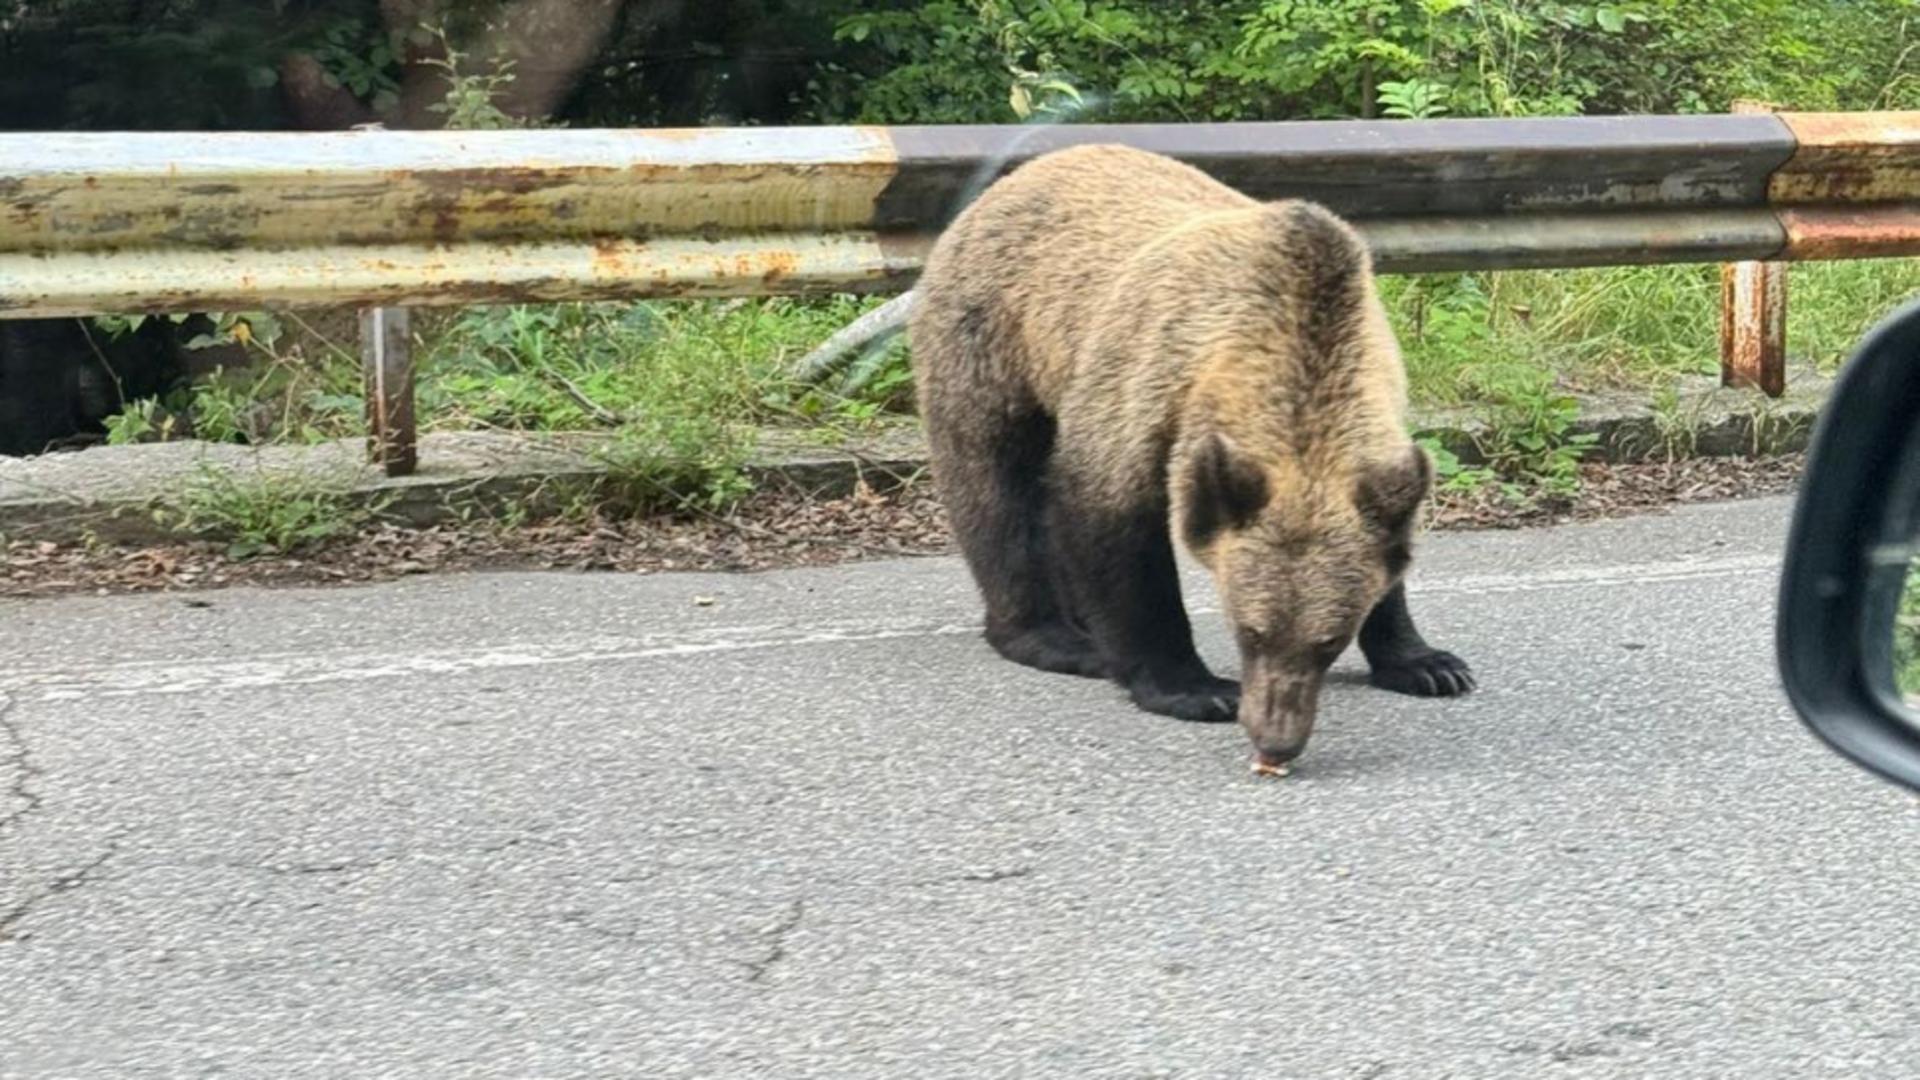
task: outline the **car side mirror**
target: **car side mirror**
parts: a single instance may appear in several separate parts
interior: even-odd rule
[[[1832,749],[1871,772],[1920,792],[1920,560],[1920,348],[1920,302],[1891,315],[1863,339],[1837,380],[1813,436],[1789,535],[1778,605],[1776,639],[1778,665],[1788,696],[1805,724]]]

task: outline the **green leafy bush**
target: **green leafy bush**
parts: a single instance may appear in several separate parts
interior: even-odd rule
[[[1616,0],[1604,3],[1559,3],[1534,0],[1218,0],[1178,5],[1139,0],[941,0],[932,3],[880,5],[844,16],[837,31],[847,53],[822,66],[811,87],[814,110],[822,118],[899,122],[1005,122],[1031,111],[1075,116],[1080,97],[1096,103],[1103,119],[1171,121],[1371,116],[1523,115],[1724,110],[1734,98],[1757,97],[1798,108],[1888,108],[1920,102],[1920,73],[1911,69],[1916,0]]]

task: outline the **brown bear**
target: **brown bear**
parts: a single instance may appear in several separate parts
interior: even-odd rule
[[[1193,721],[1240,719],[1256,749],[1256,768],[1277,768],[1300,753],[1310,735],[1324,673],[1357,635],[1377,686],[1409,694],[1451,697],[1475,686],[1467,663],[1426,643],[1411,621],[1402,582],[1418,514],[1431,488],[1431,465],[1405,425],[1406,375],[1359,234],[1323,207],[1303,201],[1258,202],[1171,158],[1120,146],[1089,145],[1043,154],[995,183],[941,234],[918,281],[909,332],[921,411],[930,438],[934,479],[986,607],[985,638],[1004,657],[1039,669],[1116,680],[1142,709]],[[1181,596],[1171,538],[1175,535],[1214,578],[1243,660],[1240,684],[1215,677],[1197,654]]]

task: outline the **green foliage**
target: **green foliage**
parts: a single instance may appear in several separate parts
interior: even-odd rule
[[[345,488],[295,474],[260,472],[244,476],[203,463],[192,479],[154,510],[155,521],[174,531],[227,541],[229,557],[242,558],[296,551],[306,545],[348,533],[380,511],[378,507],[357,506]]]
[[[283,354],[275,346],[284,337],[279,321],[266,313],[213,313],[201,320],[211,328],[189,340],[187,349],[245,345],[254,363],[231,369],[222,366],[163,398],[131,400],[105,422],[110,444],[168,440],[189,435],[202,441],[256,444],[307,443],[362,433],[364,404],[356,358],[340,349],[328,362],[314,363],[297,351]],[[141,317],[104,316],[94,320],[112,335],[133,333],[145,320]]]
[[[1795,356],[1810,358],[1820,370],[1832,373],[1848,357],[1866,331],[1895,308],[1920,295],[1920,259],[1901,259],[1797,264],[1790,270],[1787,333],[1789,348]]]
[[[185,0],[162,4],[130,5],[119,0],[21,0],[0,9],[0,114],[15,129],[150,130],[270,129],[279,126],[282,105],[277,64],[289,51],[325,42],[333,27],[377,21],[378,0]]]
[[[639,417],[694,416],[734,423],[769,422],[792,416],[799,404],[781,379],[784,365],[869,308],[872,302],[843,297],[834,299],[509,306],[466,310],[429,343],[419,385],[420,401],[438,426],[540,430],[592,428]],[[827,395],[813,415],[830,413],[837,398]]]
[[[1533,366],[1552,373],[1573,391],[1646,391],[1685,376],[1710,377],[1718,372],[1719,271],[1715,266],[1677,265],[1574,270],[1399,276],[1381,279],[1382,292],[1402,347],[1416,401],[1444,405],[1475,404],[1477,390],[1464,373],[1487,362]],[[1789,277],[1788,342],[1794,358],[1831,372],[1868,327],[1905,299],[1920,293],[1920,259],[1795,264]]]
[[[430,340],[417,387],[423,414],[432,428],[490,427],[525,430],[608,430],[614,438],[595,452],[608,474],[592,495],[598,505],[635,512],[667,507],[713,511],[728,507],[751,489],[742,470],[756,425],[791,423],[848,427],[871,423],[911,389],[903,350],[892,346],[854,369],[840,387],[802,392],[784,382],[787,364],[876,303],[850,296],[823,300],[775,299],[752,301],[511,306],[467,310]]]
[[[127,403],[120,412],[106,418],[105,425],[108,445],[120,446],[146,442],[167,442],[179,436],[177,417],[154,398],[143,398]]]
[[[1441,485],[1469,489],[1495,477],[1513,486],[1515,494],[1524,487],[1555,496],[1571,494],[1577,486],[1579,462],[1595,441],[1593,436],[1572,431],[1580,413],[1578,403],[1551,368],[1532,355],[1514,335],[1500,333],[1493,313],[1499,301],[1497,291],[1486,286],[1490,276],[1458,275],[1407,279],[1393,282],[1386,291],[1399,334],[1406,346],[1410,376],[1418,391],[1441,385],[1451,397],[1472,402],[1484,426],[1475,439],[1486,468],[1468,469],[1442,447],[1430,444]]]
[[[1659,0],[1653,6],[1641,64],[1649,78],[1675,81],[1682,106],[1716,111],[1737,98],[1757,98],[1795,109],[1911,108],[1920,98],[1912,69],[1920,4],[1912,0],[1707,0]]]
[[[357,98],[369,104],[378,112],[389,110],[397,103],[400,87],[398,77],[404,53],[404,40],[380,29],[372,19],[358,17],[341,17],[327,26],[311,52],[333,85],[345,87]]]
[[[679,509],[713,512],[728,509],[752,491],[752,484],[742,468],[752,448],[746,429],[695,416],[642,417],[623,425],[612,442],[595,450],[595,457],[606,471],[597,489],[599,509],[623,514]]]
[[[1795,108],[1894,108],[1920,105],[1913,0],[1194,0],[711,0],[658,16],[636,4],[603,41],[560,119],[596,126],[782,123],[800,120],[922,123],[1101,117],[1120,120],[1274,119],[1347,116],[1521,115],[1722,110],[1737,97],[1757,97]],[[296,52],[314,57],[327,79],[382,116],[401,90],[409,50],[430,40],[419,28],[393,29],[379,0],[179,0],[131,7],[120,0],[16,0],[0,17],[0,114],[18,129],[270,129],[285,126],[280,68]],[[504,121],[488,109],[510,70],[461,68],[466,81],[449,110],[466,127]],[[501,11],[500,0],[442,6],[457,40]]]
[[[1131,0],[944,0],[932,3],[879,5],[844,17],[837,32],[848,54],[822,67],[810,90],[817,116],[886,122],[1005,122],[1031,111],[1072,115],[1080,95],[1099,103],[1102,118],[1120,120],[1270,119],[1355,116],[1524,115],[1722,110],[1736,97],[1762,97],[1796,108],[1890,107],[1920,99],[1920,73],[1910,70],[1917,0],[1613,0],[1603,3],[1543,3],[1536,0],[1219,0],[1179,5]],[[1052,89],[1054,97],[1034,96],[1037,83]]]
[[[267,311],[233,312],[216,312],[206,313],[205,317],[213,323],[212,329],[191,339],[187,344],[188,349],[203,349],[227,345],[257,345],[269,351],[282,335],[282,328],[277,317]]]
[[[1458,454],[1433,437],[1424,436],[1415,440],[1428,454],[1433,464],[1437,490],[1445,491],[1475,491],[1496,479],[1492,470],[1483,466],[1469,466],[1462,462]]]
[[[910,413],[914,407],[914,390],[911,360],[903,333],[871,346],[838,376],[793,398],[790,387],[772,386],[766,401],[786,414],[811,422],[842,422],[858,427],[880,420],[887,413]]]
[[[176,313],[157,316],[114,314],[95,316],[91,320],[94,326],[115,339],[130,336],[156,318],[180,326],[196,320],[208,325],[207,329],[189,339],[184,347],[193,350],[232,345],[257,345],[269,348],[284,334],[278,317],[267,311],[216,312],[202,314]]]
[[[910,355],[907,349],[905,335],[894,338],[850,367],[843,381],[836,391],[836,407],[840,414],[854,420],[872,420],[887,412],[906,412],[912,410],[914,387]]]
[[[1377,97],[1382,115],[1389,118],[1420,119],[1436,118],[1450,112],[1450,106],[1446,103],[1447,89],[1444,84],[1431,80],[1416,78],[1403,81],[1391,81],[1379,84]]]
[[[1062,0],[937,0],[922,4],[894,4],[852,14],[839,24],[838,38],[849,45],[846,61],[825,65],[809,87],[816,115],[873,122],[1005,122],[1030,116],[1072,116],[1082,113],[1083,96],[1092,97],[1100,119],[1198,120],[1262,115],[1261,103],[1235,79],[1210,69],[1229,56],[1239,37],[1239,19],[1256,6],[1247,2],[1188,5]]]
[[[529,121],[509,115],[495,101],[514,80],[513,61],[502,53],[476,65],[473,57],[458,48],[442,26],[428,31],[440,45],[445,55],[425,61],[441,71],[448,84],[443,100],[428,106],[428,111],[443,117],[445,128],[459,130],[494,130],[535,126]]]
[[[1572,389],[1645,388],[1677,373],[1705,374],[1716,370],[1719,288],[1717,270],[1709,265],[1565,271],[1431,275],[1384,279],[1382,287],[1403,346],[1417,397],[1447,405],[1472,401],[1471,388],[1455,375],[1459,370],[1482,361],[1532,365],[1557,372]]]
[[[1690,456],[1695,449],[1698,433],[1695,419],[1683,404],[1677,388],[1671,384],[1654,389],[1651,406],[1657,434],[1666,457],[1670,461]]]
[[[696,423],[712,431],[791,422],[847,428],[866,426],[910,405],[911,375],[900,338],[854,367],[837,385],[809,390],[787,385],[783,370],[795,358],[874,305],[874,300],[841,297],[828,299],[610,304],[519,305],[469,309],[425,330],[415,388],[423,427],[430,430],[489,428],[530,431],[633,430],[683,446]],[[304,443],[363,434],[363,377],[356,357],[346,346],[313,339],[287,350],[245,321],[222,315],[220,341],[248,343],[253,364],[215,370],[159,403],[135,400],[109,421],[114,442],[134,442],[191,435],[202,440],[251,444]],[[106,319],[118,333],[137,319]]]
[[[299,359],[274,356],[249,368],[233,371],[219,369],[191,387],[187,409],[196,439],[257,445],[272,443],[310,443],[362,433],[364,404],[358,375],[343,364],[310,364]]]
[[[1505,480],[1553,496],[1569,496],[1578,489],[1580,461],[1598,440],[1596,435],[1572,431],[1579,416],[1578,400],[1555,384],[1552,374],[1530,365],[1502,365],[1473,369],[1467,376],[1489,406],[1484,429],[1475,439],[1492,472]]]

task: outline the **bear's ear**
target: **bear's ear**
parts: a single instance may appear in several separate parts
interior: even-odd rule
[[[1224,435],[1213,433],[1203,438],[1192,454],[1187,465],[1189,490],[1183,533],[1190,548],[1197,550],[1205,547],[1225,529],[1245,527],[1255,518],[1268,501],[1269,491],[1266,477],[1257,464],[1239,453]]]
[[[1369,468],[1358,479],[1354,502],[1363,516],[1386,538],[1399,538],[1409,530],[1415,514],[1429,495],[1432,481],[1432,464],[1424,449],[1415,444],[1391,462]]]

